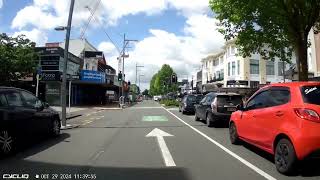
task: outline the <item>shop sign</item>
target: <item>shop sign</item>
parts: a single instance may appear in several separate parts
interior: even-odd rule
[[[82,70],[81,73],[81,81],[91,82],[100,83],[105,83],[106,79],[105,78],[105,73],[97,71],[86,70]]]

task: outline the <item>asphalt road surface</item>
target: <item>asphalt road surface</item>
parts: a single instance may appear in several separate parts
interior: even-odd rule
[[[7,174],[28,174],[30,179],[72,179],[133,180],[209,180],[232,180],[237,179],[249,180],[270,179],[299,180],[303,179],[310,180],[320,179],[320,161],[305,162],[302,168],[298,171],[297,175],[289,177],[279,174],[276,170],[271,156],[247,144],[236,146],[229,143],[228,128],[223,126],[219,128],[209,128],[202,122],[196,122],[193,115],[182,115],[176,108],[167,110],[154,101],[145,101],[134,106],[121,110],[105,110],[90,112],[80,117],[68,121],[80,127],[63,131],[59,138],[43,140],[26,140],[30,145],[11,157],[0,160],[0,175]]]

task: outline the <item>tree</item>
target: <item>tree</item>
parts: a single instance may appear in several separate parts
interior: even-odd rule
[[[217,18],[220,22],[221,27],[220,32],[224,34],[227,41],[236,37],[236,43],[239,47],[240,52],[244,57],[248,56],[252,53],[259,53],[266,59],[273,59],[277,57],[284,61],[289,61],[294,53],[297,59],[297,66],[299,74],[299,80],[308,80],[308,63],[307,59],[308,35],[311,29],[318,33],[320,25],[320,1],[318,0],[260,0],[249,0],[245,1],[241,0],[210,0],[210,8],[217,14]]]
[[[142,92],[142,95],[149,96],[149,91],[150,90],[146,89]]]
[[[153,76],[150,82],[150,94],[153,95],[166,94],[169,92],[175,92],[178,88],[179,87],[175,84],[172,84],[171,81],[171,75],[174,74],[175,74],[173,70],[169,65],[165,64],[164,64],[160,70]]]
[[[22,78],[32,75],[35,71],[38,58],[37,54],[35,51],[35,43],[26,38],[23,34],[16,37],[9,37],[7,34],[3,33],[0,36],[0,63],[1,61],[0,70],[0,83],[4,85],[11,85],[12,81],[16,81]]]
[[[154,74],[150,82],[150,95],[155,96],[153,95],[158,95],[158,94],[155,88],[155,81],[157,76],[157,72],[156,74]]]

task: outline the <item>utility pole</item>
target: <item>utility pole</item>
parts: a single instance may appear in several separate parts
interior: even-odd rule
[[[126,49],[128,44],[133,41],[135,42],[138,40],[132,40],[126,39],[126,35],[124,33],[123,46],[122,52],[120,52],[120,57],[121,55],[120,59],[122,56],[122,72],[123,76],[122,81],[122,95],[124,98],[124,83],[125,79],[124,64],[124,59],[130,56],[128,55],[126,55],[125,52]]]
[[[140,77],[145,76],[143,74],[141,75],[139,75],[139,86],[138,86],[140,90],[141,91],[140,82]],[[141,92],[140,92],[140,93],[141,93]]]
[[[66,39],[64,53],[63,73],[62,80],[61,93],[61,97],[62,115],[62,129],[65,128],[66,128],[66,92],[67,74],[67,69],[68,55],[69,43],[71,27],[72,19],[74,4],[75,0],[71,0],[70,9],[69,11],[68,22],[66,29]]]
[[[137,76],[138,68],[143,67],[145,66],[139,66],[137,62],[136,64],[136,70],[135,83],[137,86]]]
[[[123,72],[122,81],[122,95],[124,98],[124,82],[125,78],[124,73],[124,65],[125,51],[126,44],[125,37],[125,33],[124,36],[123,45],[122,58],[122,62],[123,60],[122,65],[122,74]]]

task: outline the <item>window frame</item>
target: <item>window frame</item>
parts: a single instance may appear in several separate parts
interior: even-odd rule
[[[13,90],[9,90],[11,91],[6,91],[4,94],[7,101],[8,107],[24,107],[24,101],[19,91]],[[14,94],[12,93],[16,93],[20,99],[21,101],[21,105],[11,105],[8,99],[8,94]]]
[[[271,75],[269,76],[274,75],[275,75],[275,62],[273,61],[266,61],[266,75]],[[270,72],[272,73],[269,73],[269,69],[270,70],[272,70]],[[271,69],[268,68],[273,67]]]
[[[260,62],[259,61],[261,60],[254,59],[250,59],[249,68],[250,66],[250,74],[259,74],[260,72],[260,68],[259,70],[260,66]],[[252,66],[256,68],[256,69],[253,70]],[[253,61],[257,62],[258,63],[253,63]],[[253,71],[256,70],[258,71]]]

